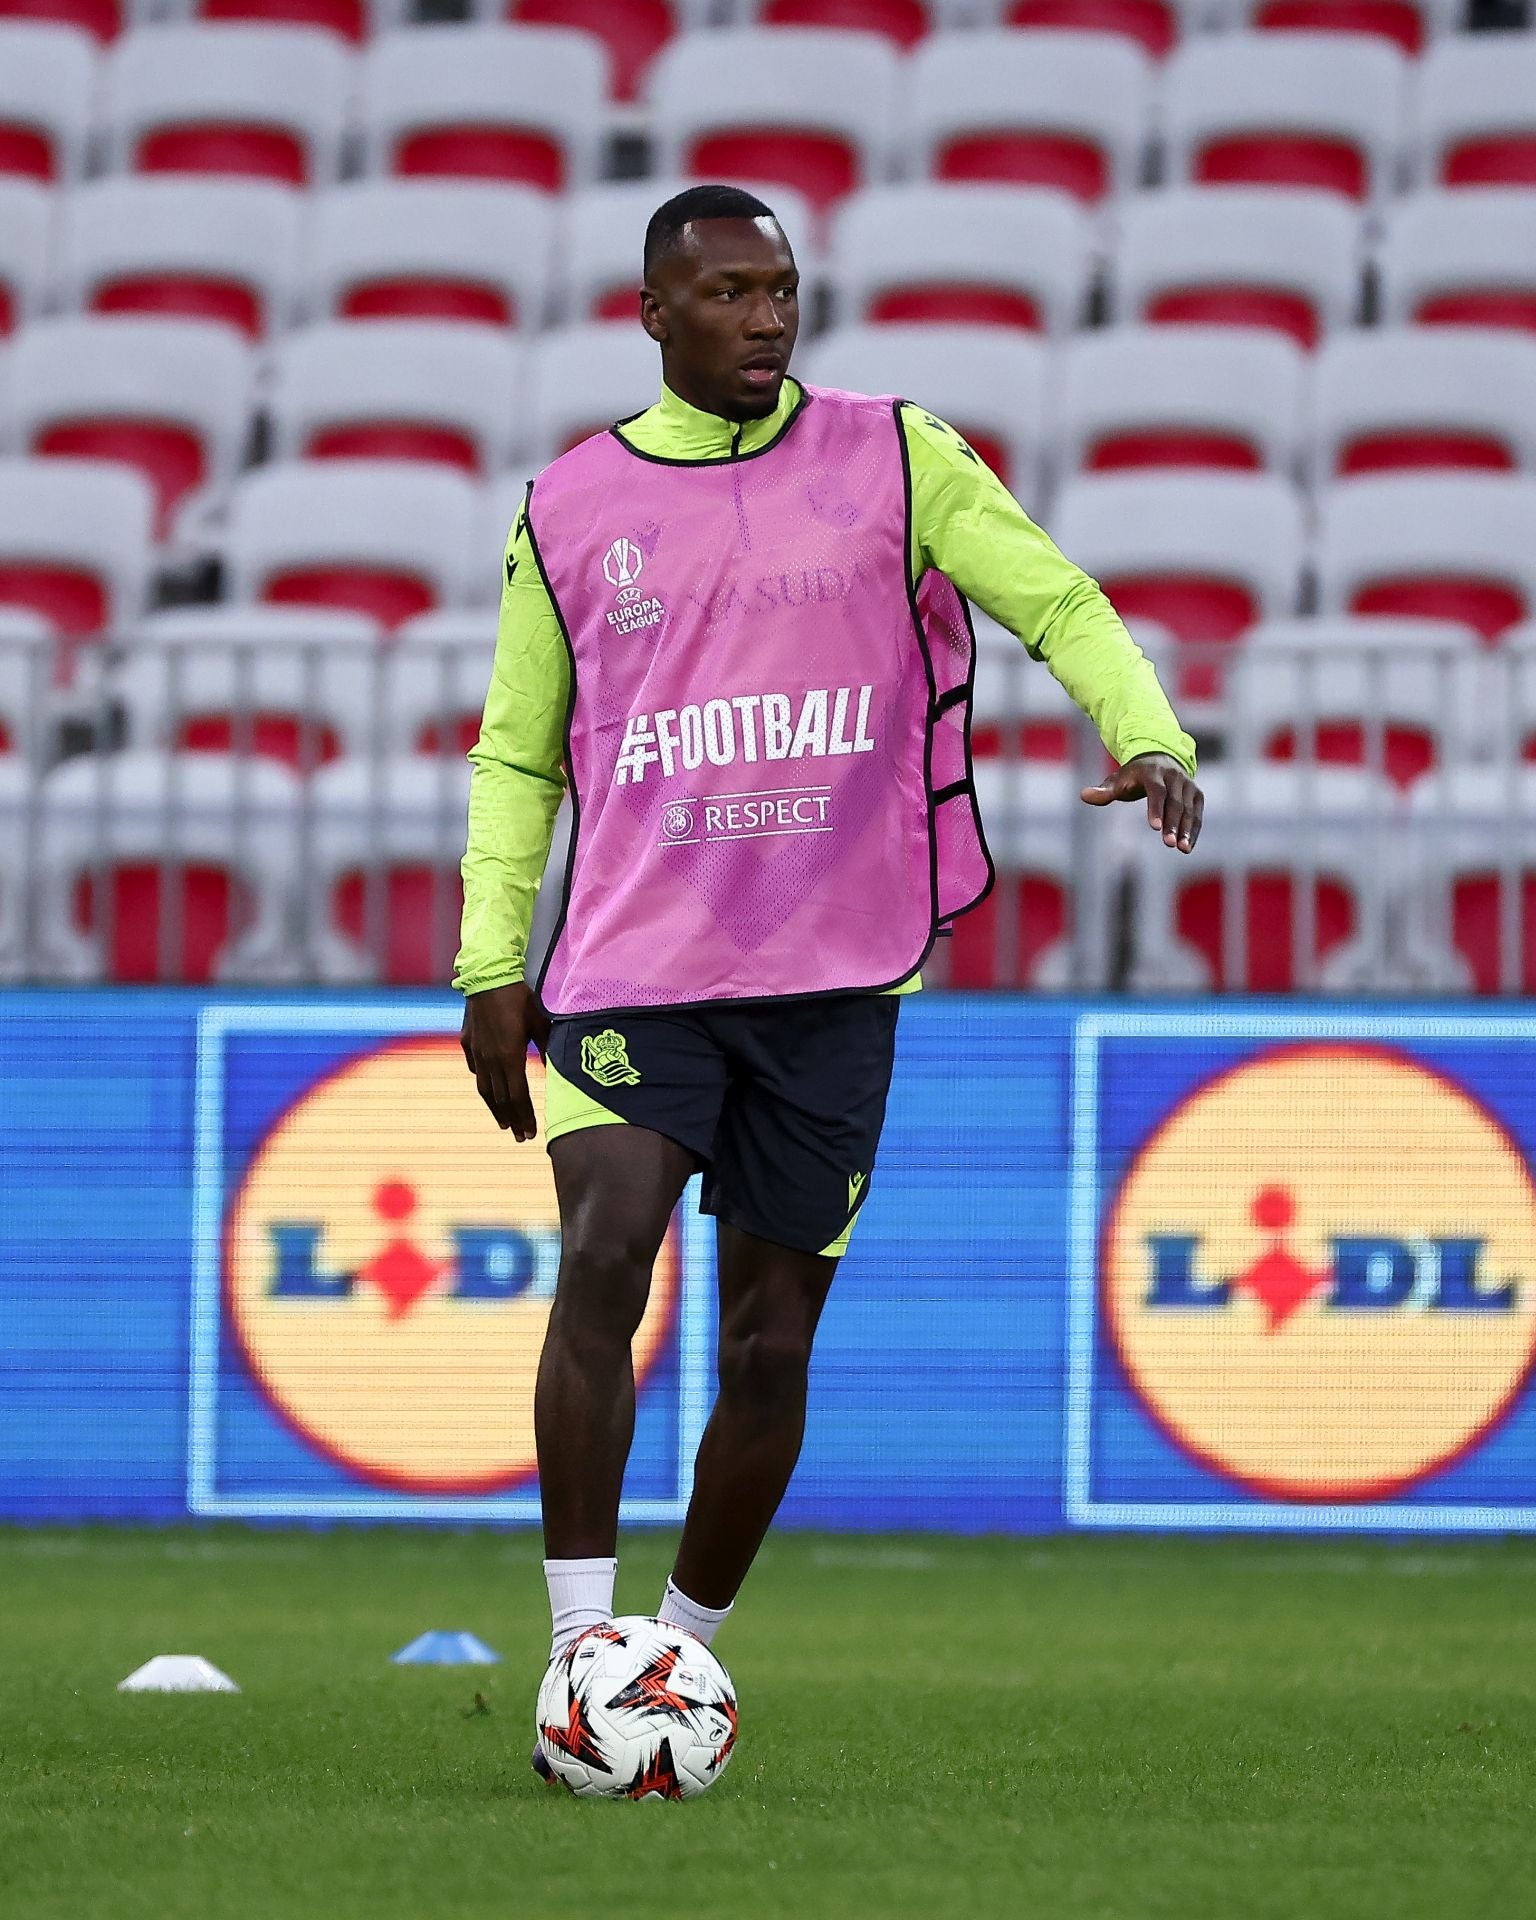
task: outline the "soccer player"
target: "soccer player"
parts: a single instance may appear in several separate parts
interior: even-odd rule
[[[536,1133],[525,1067],[531,1042],[547,1059],[545,1129],[559,1198],[563,1254],[537,1382],[535,1418],[554,1654],[612,1614],[618,1505],[635,1416],[631,1348],[661,1241],[685,1182],[702,1169],[704,1210],[718,1217],[718,1396],[702,1440],[682,1540],[657,1613],[708,1643],[726,1616],[777,1509],[801,1448],[811,1344],[834,1273],[870,1187],[892,1066],[896,1017],[942,924],[980,898],[991,880],[970,783],[966,595],[1016,634],[1092,718],[1119,768],[1080,796],[1092,806],[1139,800],[1167,848],[1188,854],[1201,829],[1194,754],[1144,657],[1093,580],[1065,559],[955,431],[914,404],[804,388],[787,375],[798,326],[796,262],[769,207],[734,187],[698,186],[661,205],[646,231],[640,322],[661,350],[660,402],[561,456],[533,481],[508,541],[494,670],[473,762],[458,986],[466,996],[462,1049],[496,1123],[524,1142]],[[570,788],[574,819],[563,912],[536,991],[523,977],[530,918],[562,792]]]

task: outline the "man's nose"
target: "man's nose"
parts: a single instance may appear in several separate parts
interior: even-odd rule
[[[776,302],[770,294],[765,293],[751,303],[747,319],[747,332],[753,337],[778,338],[785,330],[785,324]]]

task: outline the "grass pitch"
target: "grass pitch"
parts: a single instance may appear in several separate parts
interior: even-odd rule
[[[743,1734],[730,1772],[710,1796],[684,1806],[581,1803],[539,1785],[528,1770],[531,1704],[546,1645],[538,1545],[525,1535],[90,1531],[0,1533],[0,1913],[8,1920],[496,1920],[930,1916],[1212,1920],[1528,1920],[1536,1902],[1536,1542],[1403,1546],[1228,1540],[939,1541],[781,1536],[771,1541],[720,1647],[741,1691]],[[118,1697],[116,1680],[159,1651],[203,1653],[236,1676],[242,1696]],[[394,1669],[387,1655],[425,1627],[471,1628],[507,1656],[493,1669]],[[622,1550],[619,1606],[645,1612],[658,1601],[671,1541],[642,1535]]]

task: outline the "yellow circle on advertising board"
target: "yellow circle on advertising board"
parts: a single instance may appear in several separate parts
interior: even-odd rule
[[[432,1036],[391,1043],[353,1059],[313,1085],[273,1124],[253,1157],[227,1216],[224,1247],[225,1290],[232,1326],[255,1378],[276,1410],[310,1445],[368,1480],[417,1491],[460,1492],[506,1487],[534,1471],[533,1393],[559,1256],[558,1211],[551,1166],[542,1145],[517,1145],[490,1122],[455,1039]],[[637,1385],[653,1365],[676,1308],[679,1266],[674,1230],[658,1254],[648,1306],[633,1343]],[[543,1133],[543,1065],[530,1058],[528,1082]]]
[[[1416,1059],[1376,1046],[1321,1044],[1284,1047],[1250,1059],[1196,1088],[1158,1128],[1130,1165],[1104,1224],[1100,1277],[1106,1324],[1126,1376],[1155,1421],[1189,1454],[1268,1496],[1310,1501],[1381,1498],[1449,1464],[1484,1438],[1520,1393],[1536,1350],[1536,1188],[1517,1145],[1464,1089]]]

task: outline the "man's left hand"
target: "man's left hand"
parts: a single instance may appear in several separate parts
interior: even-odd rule
[[[1080,798],[1089,805],[1104,806],[1119,801],[1146,799],[1148,824],[1154,831],[1159,831],[1165,844],[1185,854],[1191,852],[1199,837],[1203,813],[1204,796],[1192,776],[1169,754],[1149,753],[1137,757],[1110,773],[1099,785],[1082,788]]]

